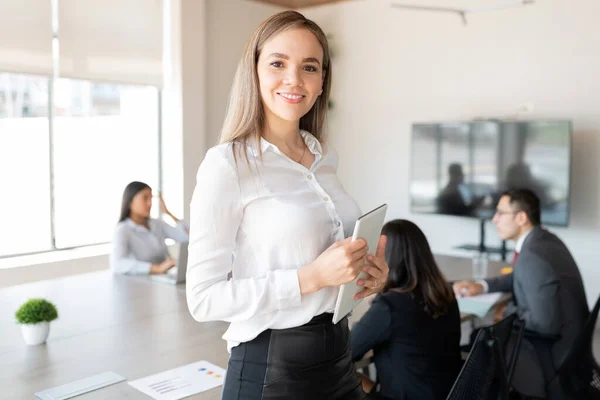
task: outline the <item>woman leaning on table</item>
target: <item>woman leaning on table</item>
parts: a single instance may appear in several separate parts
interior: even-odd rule
[[[177,224],[173,226],[159,219],[151,218],[150,214],[153,202],[152,188],[144,182],[135,181],[128,184],[124,190],[119,221],[115,229],[110,257],[110,266],[114,274],[134,275],[163,274],[176,265],[176,260],[170,257],[165,239],[169,238],[179,243],[187,243],[189,238],[186,224],[174,216],[167,208],[161,195],[159,195],[160,206],[163,214],[168,216]]]

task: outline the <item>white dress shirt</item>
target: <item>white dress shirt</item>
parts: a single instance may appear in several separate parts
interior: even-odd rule
[[[181,221],[174,227],[159,219],[148,219],[149,229],[136,223],[128,217],[127,219],[119,223],[115,230],[110,258],[110,266],[114,273],[132,275],[149,275],[152,264],[161,264],[169,255],[165,239],[170,238],[180,243],[185,243],[189,239],[185,223]]]
[[[310,170],[291,160],[274,145],[261,138],[260,149],[253,145],[248,146],[249,165],[236,150],[237,164],[233,154],[233,145],[229,143],[216,146],[209,150],[198,171],[197,182],[190,206],[191,217],[189,255],[186,281],[187,301],[190,312],[197,321],[221,320],[232,322],[223,337],[228,343],[228,350],[242,342],[250,341],[268,328],[281,329],[301,326],[320,313],[333,311],[339,288],[329,287],[301,297],[297,272],[299,268],[314,261],[321,253],[334,243],[351,235],[360,211],[355,201],[347,194],[337,177],[338,156],[331,146],[323,145],[309,133],[302,131],[302,136],[309,150],[316,156]],[[226,279],[231,270],[233,279]]]
[[[518,253],[520,253],[524,242],[527,237],[531,232],[534,229],[530,229],[530,230],[521,235],[518,239],[515,245],[515,251]]]

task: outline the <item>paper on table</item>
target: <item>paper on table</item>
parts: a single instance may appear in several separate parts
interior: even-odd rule
[[[225,370],[206,361],[200,361],[194,363],[143,378],[134,381],[128,382],[131,386],[156,400],[177,400],[205,391],[215,388],[222,385],[224,381]]]
[[[460,312],[469,314],[473,314],[481,318],[485,317],[491,308],[499,300],[503,293],[501,292],[495,292],[475,296],[467,297],[461,297],[457,299],[458,304]]]

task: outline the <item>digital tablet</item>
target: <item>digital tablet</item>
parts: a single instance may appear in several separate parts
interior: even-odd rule
[[[387,204],[383,204],[358,218],[355,225],[352,241],[356,241],[360,238],[366,240],[369,249],[367,254],[375,255],[384,222],[387,209]],[[360,303],[362,299],[355,300],[354,297],[357,293],[363,290],[364,286],[359,286],[355,283],[360,279],[370,276],[367,272],[361,271],[359,275],[352,281],[341,286],[337,299],[333,317],[333,323],[335,324],[341,320]]]

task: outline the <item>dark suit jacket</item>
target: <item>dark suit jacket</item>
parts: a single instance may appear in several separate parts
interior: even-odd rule
[[[498,291],[512,292],[514,303],[507,307],[505,315],[515,312],[524,320],[526,329],[544,335],[559,335],[560,339],[552,345],[552,356],[556,368],[559,366],[575,339],[582,330],[589,311],[581,276],[576,263],[564,243],[555,235],[540,227],[535,227],[525,239],[512,274],[487,280],[490,292]]]
[[[459,310],[456,300],[452,302],[447,313],[435,319],[425,311],[423,301],[413,294],[390,291],[376,297],[368,311],[351,330],[351,340],[352,356],[354,361],[360,360],[367,351],[374,349],[374,361],[380,386],[378,398],[402,400],[407,399],[429,400],[445,399],[461,367],[460,348],[460,339],[461,331]]]

